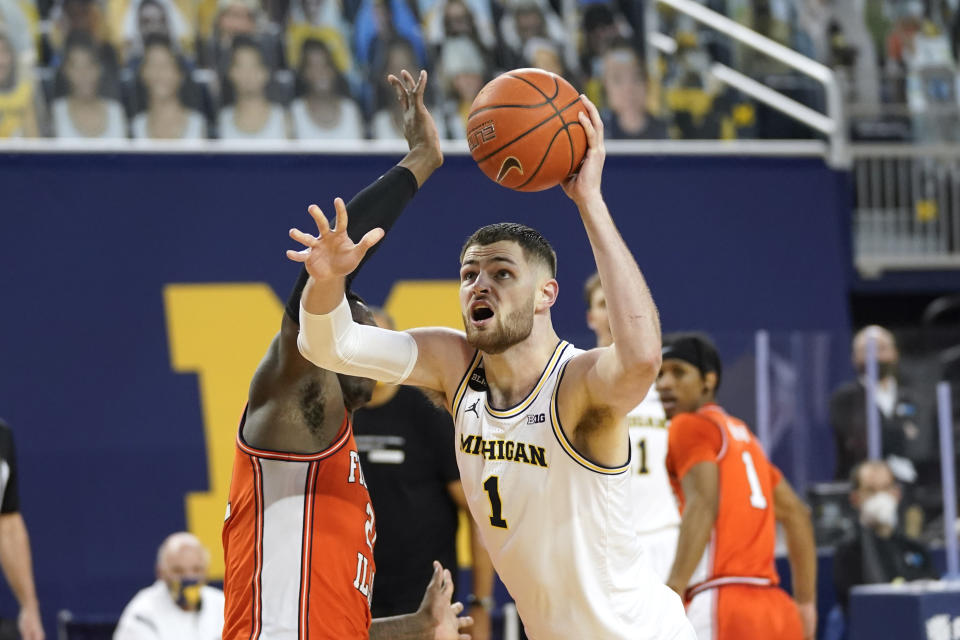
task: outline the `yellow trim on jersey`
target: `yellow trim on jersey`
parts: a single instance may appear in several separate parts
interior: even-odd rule
[[[502,410],[498,410],[491,407],[489,403],[489,396],[485,394],[485,409],[492,416],[499,419],[505,419],[515,417],[526,411],[536,398],[550,376],[556,367],[562,354],[569,343],[563,340],[560,340],[536,385],[524,400],[510,409]]]
[[[475,354],[460,383],[455,394],[452,405],[454,419],[456,419],[457,412],[459,411],[459,406],[462,400],[472,374],[480,360],[480,353],[478,350]]]
[[[557,405],[558,391],[568,361],[563,364],[557,378],[557,382],[554,388],[550,404],[550,417],[555,436],[567,454],[582,466],[594,472],[606,475],[619,475],[629,470],[632,453],[632,447],[628,455],[628,459],[624,465],[617,467],[607,467],[599,465],[583,457],[568,440],[560,424]]]

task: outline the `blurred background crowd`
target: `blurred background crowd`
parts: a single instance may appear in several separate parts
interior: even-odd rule
[[[604,109],[610,139],[665,139],[810,138],[815,132],[717,82],[708,71],[715,60],[729,65],[808,106],[823,106],[822,89],[813,81],[661,7],[652,10],[640,0],[0,0],[0,137],[198,139],[399,139],[398,117],[385,76],[403,69],[427,69],[433,76],[430,101],[445,138],[461,139],[470,103],[485,83],[500,72],[517,67],[537,67],[563,75]],[[960,138],[960,108],[957,91],[960,13],[957,0],[701,0],[711,8],[838,71],[843,82],[853,140],[945,141]],[[652,19],[677,42],[676,55],[662,59],[643,37]]]

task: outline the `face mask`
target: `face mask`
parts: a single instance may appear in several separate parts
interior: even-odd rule
[[[863,502],[860,513],[860,523],[864,526],[870,528],[888,527],[895,528],[898,521],[897,509],[898,505],[897,498],[888,491],[882,491],[875,494]]]
[[[197,610],[201,602],[201,590],[205,583],[204,579],[190,578],[186,578],[179,580],[175,580],[167,584],[172,598],[180,608],[189,611]]]

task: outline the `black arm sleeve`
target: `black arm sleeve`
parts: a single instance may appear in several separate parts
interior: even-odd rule
[[[17,465],[12,432],[6,424],[0,421],[0,515],[4,515],[18,512],[20,508],[17,474]]]
[[[356,242],[372,229],[379,227],[388,232],[418,190],[417,180],[411,171],[402,166],[394,166],[389,171],[359,193],[347,205],[349,219],[347,233]],[[299,324],[299,309],[301,295],[309,277],[306,269],[302,268],[286,305],[286,313],[294,323]],[[378,248],[379,244],[369,250],[355,271],[347,278],[346,289],[349,290],[353,279],[365,263]]]

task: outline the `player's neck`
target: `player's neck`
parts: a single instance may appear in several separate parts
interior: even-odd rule
[[[532,391],[555,351],[559,338],[551,325],[539,328],[535,326],[529,337],[499,354],[483,354],[484,370],[489,389],[489,396],[494,409],[506,409],[519,403]]]

